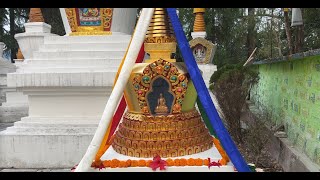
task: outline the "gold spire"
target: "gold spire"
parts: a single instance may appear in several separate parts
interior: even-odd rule
[[[150,55],[150,59],[146,60],[147,63],[152,62],[161,58],[166,60],[170,62],[175,62],[175,59],[171,59],[171,54],[176,52],[176,41],[171,23],[166,11],[164,8],[155,8],[154,13],[152,18],[146,35],[145,44],[145,51]]]
[[[156,43],[171,42],[175,42],[175,38],[173,34],[173,29],[168,16],[167,13],[164,8],[155,8],[155,10],[151,21],[146,35],[146,41],[144,42],[151,43]]]
[[[30,8],[29,18],[29,22],[44,22],[44,19],[42,15],[41,10],[40,8]]]
[[[205,32],[205,26],[204,15],[203,17],[205,10],[205,8],[194,8],[195,19],[193,28],[193,32]]]

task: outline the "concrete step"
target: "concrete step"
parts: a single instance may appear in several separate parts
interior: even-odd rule
[[[69,69],[64,69],[64,72],[45,72],[38,72],[36,73],[31,71],[26,73],[16,72],[8,75],[8,87],[67,87],[76,87],[80,86],[89,87],[93,87],[91,86],[98,87],[113,86],[113,82],[116,74],[117,68],[113,72],[107,71],[99,71],[91,69],[86,71],[82,70],[81,72],[73,72]]]
[[[49,59],[51,60],[39,59],[36,60],[32,59],[28,60],[28,62],[22,66],[24,67],[33,66],[42,67],[44,66],[49,67],[52,65],[62,65],[67,67],[72,66],[85,66],[89,65],[94,66],[102,66],[107,67],[105,66],[114,67],[118,67],[120,64],[122,60],[123,59],[99,58],[95,59],[67,59],[63,60],[59,59]]]
[[[24,63],[23,68],[18,69],[16,72],[70,72],[84,72],[103,71],[107,71],[116,72],[121,62],[118,58],[118,60],[93,60],[89,59],[87,60],[78,60],[80,61],[72,60],[29,60],[25,65]]]
[[[103,42],[101,43],[116,42],[120,42],[129,43],[130,39],[131,39],[131,35],[112,35],[108,36],[46,36],[44,39],[44,44],[61,44],[80,43],[86,43],[84,44],[91,43],[96,43]]]
[[[85,67],[83,66],[74,66],[54,65],[54,67],[49,67],[49,68],[42,66],[45,68],[39,67],[34,67],[30,66],[23,69],[18,70],[17,72],[22,73],[67,73],[65,72],[72,73],[80,73],[84,72],[84,73],[88,72],[92,72],[93,73],[99,71],[103,71],[112,73],[116,73],[117,71],[118,66],[106,66],[108,67],[100,66],[91,66],[89,65]]]
[[[125,53],[125,51],[119,51],[121,50],[117,51],[42,51],[34,52],[34,58],[32,59],[76,59],[80,58],[84,59],[95,58],[93,59],[100,58],[115,58],[122,59]]]
[[[90,51],[88,50],[97,51],[126,51],[128,44],[127,42],[115,42],[99,43],[101,42],[96,43],[92,43],[88,42],[90,43],[79,43],[59,44],[46,44],[42,45],[39,49],[39,51],[68,51],[68,50],[72,51],[76,50],[81,51],[79,50]]]

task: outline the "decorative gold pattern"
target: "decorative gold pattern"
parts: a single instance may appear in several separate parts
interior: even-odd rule
[[[175,66],[171,63],[162,59],[160,59],[145,67],[142,74],[139,73],[135,74],[132,84],[136,93],[138,97],[139,105],[141,109],[144,114],[151,114],[146,100],[148,91],[149,93],[152,84],[151,82],[158,77],[162,77],[170,82],[171,90],[174,94],[175,97],[172,109],[172,113],[180,113],[184,96],[186,92],[187,88],[188,80],[185,74],[180,74]]]
[[[72,32],[75,32],[77,28],[77,24],[75,8],[65,8],[65,10],[69,24]]]
[[[194,8],[195,18],[193,29],[194,32],[203,32],[207,31],[205,30],[205,26],[204,15],[203,17],[205,10],[205,8]]]
[[[124,115],[122,123],[119,125],[119,129],[116,133],[115,138],[112,145],[116,152],[126,155],[136,157],[153,157],[157,154],[163,157],[174,157],[188,155],[205,151],[212,147],[212,138],[201,119],[200,115],[196,109],[189,112],[182,113],[166,116],[151,116],[139,114],[133,114],[128,112]]]
[[[66,13],[69,24],[72,32],[70,34],[71,36],[88,35],[111,35],[112,33],[110,30],[111,26],[113,11],[113,9],[111,8],[100,8],[101,20],[101,26],[78,26],[77,21],[76,8],[65,8]]]
[[[205,47],[206,48],[206,52],[204,60],[202,62],[198,62],[196,63],[203,64],[207,64],[212,62],[214,52],[215,52],[216,45],[215,45],[211,42],[203,38],[198,37],[198,38],[193,39],[189,42],[191,50],[192,48],[193,50],[195,46],[199,44]]]

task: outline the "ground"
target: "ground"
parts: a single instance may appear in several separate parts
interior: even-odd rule
[[[268,150],[264,149],[262,152],[262,154],[257,164],[255,164],[256,166],[256,168],[260,168],[263,169],[264,172],[283,172],[283,170],[281,166],[276,162],[268,152]],[[251,150],[247,147],[247,143],[245,141],[243,144],[239,144],[237,145],[241,154],[243,155],[247,163],[253,163],[254,165],[255,159],[255,158],[250,151]]]

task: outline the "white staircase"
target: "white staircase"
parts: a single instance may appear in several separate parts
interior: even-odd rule
[[[130,40],[131,35],[116,34],[108,36],[48,36],[44,37],[44,43],[40,45],[39,50],[34,52],[32,59],[25,59],[16,72],[8,74],[8,87],[18,87],[24,94],[28,95],[29,107],[29,116],[22,118],[20,122],[15,122],[14,126],[8,128],[4,131],[0,132],[0,168],[7,168],[11,167],[20,168],[70,168],[80,161],[88,146],[94,134],[99,122],[106,103],[111,92],[115,76],[119,65],[124,55]]]

